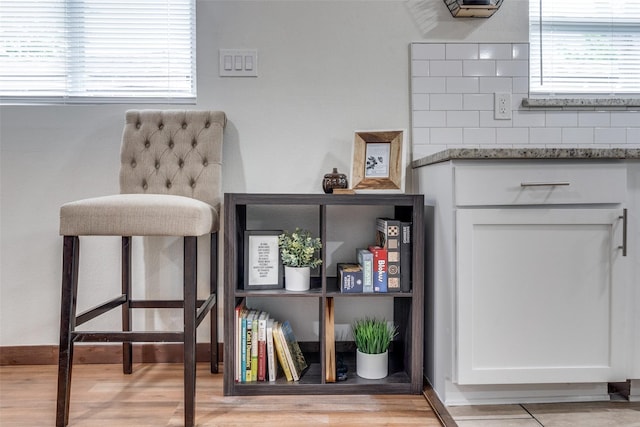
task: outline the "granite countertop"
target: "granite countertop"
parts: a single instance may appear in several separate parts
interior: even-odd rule
[[[468,149],[461,148],[457,149],[448,149],[416,160],[411,163],[412,168],[417,168],[428,165],[453,160],[488,160],[511,159],[591,159],[611,160],[620,159],[636,160],[640,159],[640,149],[614,148],[595,149],[575,148],[538,148],[524,149],[502,148],[482,148]]]

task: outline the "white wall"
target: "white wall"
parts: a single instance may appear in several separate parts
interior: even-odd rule
[[[226,111],[229,121],[225,134],[224,161],[224,192],[321,192],[320,179],[334,167],[348,172],[354,129],[410,128],[409,67],[409,43],[416,41],[522,42],[527,40],[527,0],[507,0],[499,12],[490,19],[452,19],[441,0],[389,1],[308,0],[290,1],[198,1],[198,104],[188,108],[208,108]],[[58,211],[60,204],[75,199],[117,192],[119,146],[125,109],[143,107],[169,107],[165,105],[94,105],[84,106],[0,106],[1,181],[0,346],[47,344],[58,344],[61,263],[61,239],[58,235]],[[84,251],[80,275],[98,282],[79,297],[79,305],[85,308],[118,288],[118,240],[102,243],[86,240],[83,249],[105,248],[107,252]],[[259,78],[218,78],[217,73],[218,48],[257,48],[259,53]],[[151,271],[148,264],[181,253],[174,241],[145,241],[145,247],[161,248],[157,259],[144,258],[146,272]],[[172,323],[176,318],[146,316],[146,323]],[[142,273],[136,275],[168,288],[169,282]],[[170,276],[180,278],[175,265],[167,266]]]

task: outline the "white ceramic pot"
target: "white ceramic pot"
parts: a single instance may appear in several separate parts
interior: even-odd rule
[[[369,354],[363,353],[357,350],[356,368],[357,374],[359,377],[367,379],[380,379],[385,378],[388,374],[388,351],[378,354]]]
[[[310,267],[295,267],[285,266],[285,289],[288,291],[308,291],[310,288]]]

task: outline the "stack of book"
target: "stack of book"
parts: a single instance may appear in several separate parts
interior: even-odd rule
[[[412,257],[411,236],[412,223],[388,218],[376,218],[375,243],[365,248],[356,248],[356,256],[357,262],[349,263],[338,263],[337,268],[337,277],[341,292],[346,293],[361,293],[410,292],[411,288],[411,261]]]
[[[235,351],[235,382],[246,383],[264,381],[276,381],[280,369],[288,381],[298,381],[306,370],[308,365],[296,339],[289,321],[279,322],[272,318],[268,312],[246,307],[245,298],[235,308],[235,329],[237,333]]]

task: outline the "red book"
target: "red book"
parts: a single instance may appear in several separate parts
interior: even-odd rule
[[[266,330],[267,326],[268,314],[264,312],[260,315],[258,322],[258,362],[257,381],[266,381],[266,359],[267,355],[266,340]]]
[[[379,246],[369,246],[368,249],[373,255],[373,282],[374,292],[385,293],[388,291],[387,268],[387,250]]]

